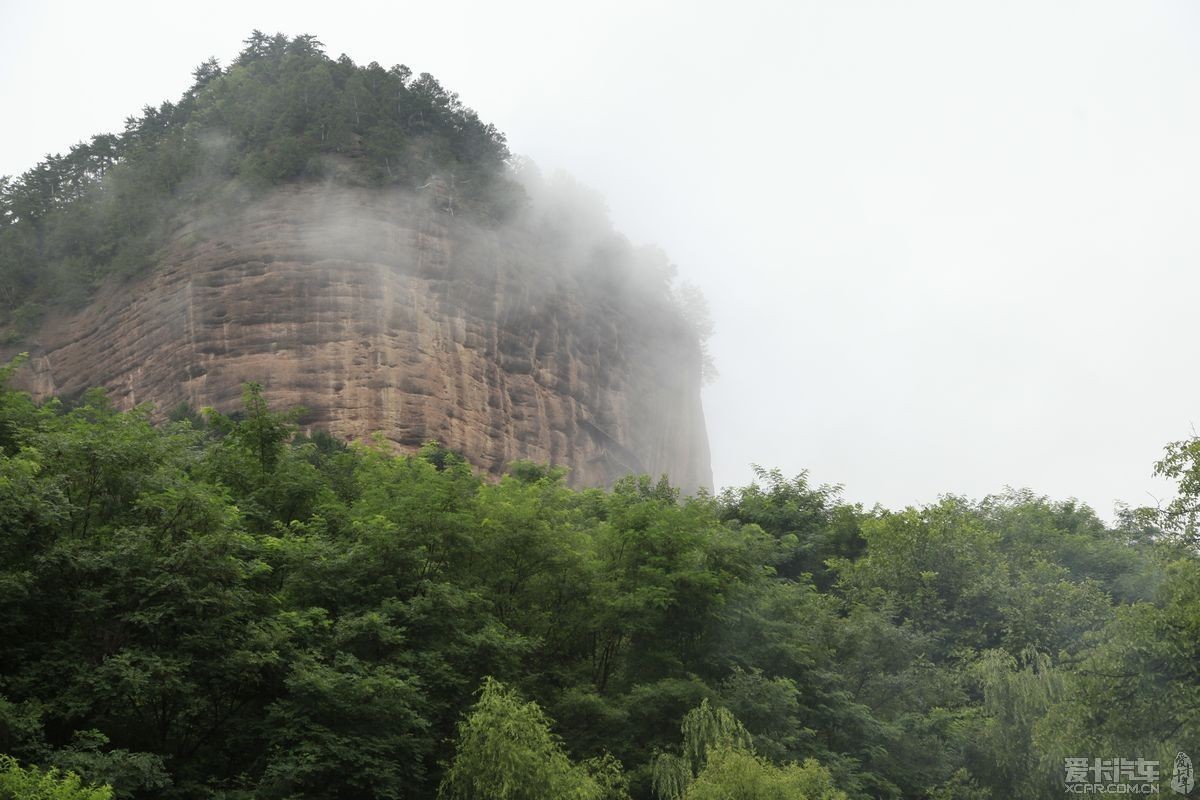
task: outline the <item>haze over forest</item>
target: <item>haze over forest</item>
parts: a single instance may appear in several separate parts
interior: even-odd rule
[[[102,130],[116,130],[145,103],[180,95],[194,66],[213,54],[226,63],[250,28],[319,33],[329,52],[431,71],[506,134],[512,151],[533,158],[547,174],[563,168],[607,198],[616,225],[636,242],[657,244],[710,299],[717,331],[711,345],[722,377],[704,392],[718,486],[746,482],[752,462],[845,484],[850,498],[893,505],[929,501],[945,491],[979,496],[1012,485],[1085,500],[1106,516],[1118,499],[1136,505],[1170,493],[1149,475],[1163,443],[1190,433],[1200,382],[1188,371],[1190,300],[1196,293],[1197,116],[1197,10],[1187,3],[1021,3],[990,7],[930,2],[893,9],[866,4],[806,5],[759,3],[738,10],[653,3],[578,10],[552,4],[417,6],[392,19],[370,8],[216,4],[181,27],[168,9],[145,4],[82,8],[49,4],[8,6],[0,39],[0,104],[22,122],[0,131],[0,174],[19,174],[42,157]]]
[[[273,33],[290,15],[245,32],[236,53],[189,63],[190,80],[0,185],[0,800],[1055,800],[1072,793],[1192,793],[1200,729],[1200,435],[1157,431],[1195,403],[1187,366],[1189,197],[1172,198],[1194,161],[1169,145],[1193,118],[1165,103],[1131,115],[1142,79],[1184,56],[1164,45],[1129,86],[1100,69],[1129,56],[1073,43],[1076,60],[1049,60],[1066,17],[1028,28],[937,9],[943,29],[977,32],[992,51],[953,37],[914,52],[895,43],[919,22],[865,7],[789,20],[831,50],[769,49],[747,37],[742,62],[697,61],[647,38],[656,65],[633,83],[603,69],[604,33],[642,39],[671,19],[698,40],[752,31],[745,23],[654,15],[632,29],[610,14],[577,37],[538,38],[585,72],[502,69],[500,24],[468,55],[446,43],[493,17],[392,18],[438,41],[379,60],[314,28]],[[519,124],[535,159],[570,167],[612,195],[618,227],[663,226],[662,247],[632,245],[613,225],[595,194],[518,156],[485,100],[492,93],[577,150],[555,150]],[[716,448],[761,463],[735,486],[708,493],[708,445],[699,398],[710,343],[722,370],[709,395]],[[1132,483],[1151,471],[1176,492],[1169,502],[1097,512],[1062,486]],[[514,86],[550,86],[594,102],[572,110],[603,138],[569,137],[544,96],[524,107]],[[1173,42],[1178,30],[1099,12],[1091,33]],[[402,63],[452,51],[487,78],[476,84]],[[737,67],[810,63],[775,96]],[[718,350],[689,274],[705,287],[729,332]],[[1134,342],[1164,347],[1122,371],[1116,319]],[[1159,434],[1136,469],[1110,459],[1149,431]],[[1006,37],[1042,47],[1018,67],[995,54]],[[1009,471],[1040,490],[971,488]],[[1154,358],[1169,357],[1181,384],[1166,391]],[[607,116],[614,85],[639,113]],[[175,63],[140,50],[138,76]],[[1130,287],[1134,263],[1168,290]],[[1066,95],[1087,112],[1060,117]],[[857,494],[824,482],[832,468]],[[1125,136],[1162,148],[1124,150]]]

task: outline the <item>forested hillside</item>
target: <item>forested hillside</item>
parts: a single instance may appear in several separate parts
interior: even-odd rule
[[[148,268],[173,228],[215,209],[225,213],[271,186],[295,180],[335,180],[356,185],[418,188],[434,177],[443,202],[486,223],[502,219],[524,196],[506,172],[507,150],[503,134],[487,124],[427,72],[415,77],[406,66],[357,65],[346,56],[332,60],[314,36],[268,36],[255,30],[238,58],[226,69],[212,59],[195,69],[193,86],[177,101],[146,107],[118,134],[98,134],[62,155],[50,156],[20,177],[0,179],[0,327],[10,339],[28,332],[49,306],[82,303],[103,278],[127,276]],[[345,158],[337,164],[328,159],[336,154]]]
[[[354,445],[306,424],[300,410],[270,407],[259,384],[246,384],[241,411],[177,408],[167,423],[146,405],[122,412],[100,391],[38,402],[9,385],[17,363],[0,369],[0,798],[224,800],[801,800],[1062,798],[1065,759],[1141,759],[1161,763],[1164,782],[1179,751],[1200,757],[1200,438],[1169,445],[1157,472],[1179,482],[1180,498],[1163,508],[1124,511],[1110,524],[1082,505],[1016,489],[980,499],[952,496],[898,511],[846,502],[838,488],[763,468],[750,486],[683,498],[664,476],[629,475],[609,489],[568,489],[562,470],[522,460],[491,480],[437,442],[404,456],[383,439]],[[203,64],[180,101],[147,108],[118,134],[98,136],[0,186],[0,332],[9,345],[36,331],[47,311],[86,304],[95,292],[151,268],[171,236],[202,238],[184,222],[245,207],[289,183],[428,193],[425,211],[491,231],[537,200],[517,185],[503,136],[428,75],[327,57],[317,39],[253,34],[233,65]],[[617,268],[639,271],[656,302],[630,305],[643,320],[679,317],[702,339],[709,327],[698,301],[671,287],[669,261],[635,250],[610,229],[579,248],[601,213],[578,193],[550,199],[528,242],[557,241],[552,257],[600,284]],[[620,383],[533,334],[551,329],[530,312],[506,336],[508,369],[553,383],[586,374],[557,416],[629,463],[640,438],[584,413],[592,389]],[[639,334],[606,306],[595,313],[614,328],[587,348],[597,364],[657,364],[616,346]],[[497,416],[547,408],[530,390],[518,404],[487,365]],[[364,386],[404,389],[371,373],[390,351],[368,344],[338,365],[364,366]],[[230,356],[225,303],[212,303],[210,355]],[[459,275],[453,296],[495,310],[495,289]],[[432,351],[428,343],[390,356],[408,381]],[[436,256],[462,240],[418,228],[411,238]],[[610,405],[638,409],[626,397],[666,406],[636,381]],[[277,255],[248,236],[259,253],[235,263],[265,268]],[[160,304],[165,317],[197,306],[188,272],[186,304]],[[703,350],[688,343],[694,361],[696,410]],[[520,312],[548,302],[512,291]],[[319,375],[340,393],[347,368]],[[416,388],[440,398],[440,372]],[[564,320],[585,302],[566,294]],[[275,364],[278,340],[257,343]],[[581,338],[564,322],[561,347]],[[144,346],[148,324],[128,325]],[[273,302],[300,303],[282,288]]]
[[[269,397],[310,410],[304,423],[348,440],[378,433],[411,452],[432,438],[461,452],[475,468],[500,476],[513,459],[568,465],[572,486],[606,486],[630,472],[665,473],[684,490],[712,486],[709,446],[700,396],[701,380],[714,374],[704,343],[712,329],[701,294],[675,281],[675,269],[661,249],[633,244],[613,227],[602,200],[570,179],[509,156],[504,137],[429,75],[327,56],[315,37],[252,34],[230,66],[204,63],[179,101],[147,108],[118,135],[99,135],[0,185],[0,363],[22,351],[31,357],[15,382],[38,397],[77,398],[90,387],[105,386],[119,409],[150,401],[163,411],[182,403],[229,412],[238,406],[242,382],[261,380]]]
[[[1199,751],[1200,577],[1187,503],[1195,503],[1200,444],[1178,444],[1159,468],[1182,479],[1185,496],[1168,514],[1130,513],[1108,527],[1087,508],[1018,491],[979,500],[948,496],[929,506],[894,511],[845,503],[834,488],[763,470],[753,486],[687,499],[649,477],[627,478],[611,491],[566,489],[559,471],[519,462],[499,484],[480,481],[456,454],[431,445],[415,457],[294,432],[289,413],[269,409],[250,384],[241,415],[185,414],[166,427],[151,426],[146,409],[119,414],[96,392],[72,408],[7,390],[0,394],[0,746],[9,785],[29,785],[71,772],[121,798],[912,798],[1061,797],[1064,756],[1172,759],[1177,750]]]

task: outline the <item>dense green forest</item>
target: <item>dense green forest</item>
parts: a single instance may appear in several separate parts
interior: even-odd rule
[[[845,502],[838,488],[762,469],[752,485],[686,499],[657,477],[630,476],[609,490],[569,490],[557,468],[517,462],[499,483],[478,478],[459,455],[431,443],[415,456],[298,431],[298,411],[271,409],[251,384],[239,414],[178,410],[169,424],[152,425],[150,409],[117,412],[101,393],[40,404],[7,386],[13,365],[0,374],[0,798],[111,798],[553,800],[766,800],[1051,798],[1064,795],[1064,758],[1160,761],[1165,781],[1177,751],[1200,755],[1200,438],[1169,445],[1156,471],[1179,482],[1179,498],[1164,508],[1127,510],[1107,524],[1086,507],[1015,490],[978,500],[948,495],[927,506],[893,510]],[[455,186],[455,212],[497,225],[529,199],[514,181],[504,138],[428,75],[327,57],[315,38],[254,35],[227,69],[208,61],[180,101],[147,108],[119,134],[98,136],[0,186],[0,332],[17,339],[53,304],[84,302],[97,284],[146,270],[178,221],[206,208],[236,206],[287,180],[329,180],[416,190],[435,176]]]
[[[837,489],[763,470],[751,486],[688,499],[647,476],[625,478],[611,490],[570,490],[556,469],[520,462],[498,483],[483,481],[455,454],[431,444],[414,456],[297,432],[293,414],[270,409],[252,384],[239,415],[179,412],[171,424],[153,426],[147,409],[119,413],[97,392],[70,407],[6,389],[0,395],[0,749],[0,797],[44,796],[10,788],[45,784],[64,797],[148,798],[815,798],[1029,798],[1062,796],[1064,757],[1158,759],[1168,768],[1177,750],[1200,752],[1200,584],[1193,519],[1200,496],[1200,441],[1170,447],[1158,470],[1180,479],[1181,499],[1164,510],[1129,512],[1108,526],[1086,507],[1015,491],[977,501],[947,496],[928,506],[894,511],[843,502]]]
[[[337,180],[364,185],[416,188],[434,179],[453,188],[454,209],[488,225],[503,219],[523,201],[523,193],[507,171],[505,137],[426,73],[414,77],[406,66],[357,65],[345,55],[332,60],[314,36],[267,36],[256,30],[228,69],[210,59],[194,71],[194,84],[178,101],[145,107],[140,115],[128,119],[122,133],[96,135],[62,155],[50,156],[18,178],[0,178],[0,328],[11,340],[28,331],[50,305],[85,302],[95,285],[108,276],[124,277],[145,270],[178,222],[213,209],[238,207],[274,184],[303,179]]]

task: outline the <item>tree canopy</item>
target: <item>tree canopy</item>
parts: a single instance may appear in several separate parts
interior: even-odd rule
[[[1064,757],[1153,758],[1168,766],[1177,751],[1199,752],[1200,572],[1189,523],[1174,513],[1132,512],[1107,525],[1085,507],[1016,491],[976,501],[948,496],[928,506],[894,511],[845,503],[837,489],[763,470],[754,485],[685,499],[665,482],[632,475],[608,490],[566,488],[561,470],[519,462],[499,483],[480,480],[460,456],[433,444],[413,456],[298,431],[293,414],[271,409],[251,383],[241,414],[179,413],[177,422],[155,426],[147,409],[117,412],[99,392],[70,404],[0,390],[0,748],[9,782],[81,779],[54,797],[175,798],[681,798],[981,798],[1062,796]]]
[[[455,209],[487,223],[505,216],[522,195],[507,173],[505,137],[427,73],[414,76],[408,66],[357,65],[346,55],[331,59],[315,36],[267,35],[256,29],[245,42],[245,49],[225,68],[211,58],[193,71],[194,83],[178,100],[148,107],[127,119],[122,132],[96,135],[60,155],[50,155],[21,176],[0,178],[0,325],[10,339],[29,329],[48,305],[84,302],[92,288],[107,275],[126,276],[147,268],[183,214],[235,204],[274,184],[301,179],[341,180],[366,185],[417,188],[433,179],[453,185]]]

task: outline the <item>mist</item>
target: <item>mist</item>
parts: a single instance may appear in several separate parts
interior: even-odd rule
[[[1200,81],[1196,7],[1182,3],[952,4],[757,4],[737,8],[618,4],[588,14],[547,4],[429,6],[393,12],[353,4],[321,9],[267,2],[253,7],[216,5],[181,29],[169,8],[127,3],[119,10],[50,4],[7,8],[0,38],[0,103],[13,123],[0,132],[0,174],[19,174],[44,156],[100,131],[116,130],[145,103],[180,95],[191,68],[213,54],[226,64],[249,29],[318,34],[329,53],[432,72],[550,176],[562,169],[603,197],[617,229],[637,245],[655,245],[708,297],[716,332],[710,344],[720,377],[706,388],[704,399],[717,486],[746,483],[754,463],[845,485],[847,498],[892,506],[928,502],[944,491],[980,496],[1010,485],[1085,501],[1107,516],[1117,501],[1144,505],[1169,491],[1150,474],[1164,444],[1191,433],[1200,380],[1188,370],[1190,306],[1200,286],[1196,271],[1200,113],[1190,102]]]
[[[1059,798],[1065,794],[1191,792],[1200,730],[1200,438],[1192,424],[1200,380],[1188,369],[1197,244],[1197,11],[1181,5],[760,4],[736,9],[656,3],[578,10],[549,5],[373,7],[212,6],[194,20],[167,6],[11,9],[0,37],[2,128],[0,176],[0,740],[0,799],[49,792],[78,800],[154,797],[583,800]]]

